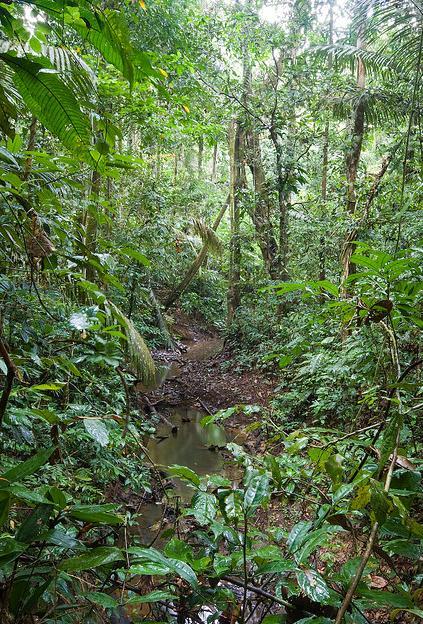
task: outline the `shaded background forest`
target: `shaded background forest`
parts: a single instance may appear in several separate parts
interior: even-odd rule
[[[330,622],[409,621],[421,619],[421,510],[418,504],[421,458],[420,388],[422,145],[421,129],[423,20],[420,1],[362,0],[355,2],[293,0],[288,2],[167,0],[106,2],[34,0],[0,2],[0,407],[1,464],[0,497],[0,612],[5,622],[99,622],[129,603],[139,607],[132,620],[195,621],[209,605],[213,621],[285,621]],[[236,405],[222,412],[208,405],[208,425],[234,418],[251,440],[247,446],[228,446],[243,478],[207,477],[179,467],[172,472],[194,489],[185,533],[178,530],[179,503],[167,502],[174,522],[163,550],[130,543],[127,527],[138,523],[128,496],[168,501],[163,474],[151,462],[145,445],[162,418],[147,399],[164,361],[182,349],[181,322],[224,340],[223,354],[216,362],[216,379],[255,374],[272,388],[257,405]],[[306,483],[309,506],[293,513],[291,526],[263,526],[260,514],[276,500],[280,511],[302,495]],[[330,549],[335,527],[350,534],[342,569]],[[160,586],[139,584],[139,575],[164,577]],[[119,496],[109,496],[117,482]]]

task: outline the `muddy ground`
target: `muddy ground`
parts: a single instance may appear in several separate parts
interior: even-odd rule
[[[211,331],[199,322],[179,313],[177,322],[173,325],[173,332],[177,340],[178,351],[157,351],[153,353],[155,361],[170,368],[166,377],[158,388],[147,390],[138,385],[135,389],[140,393],[140,403],[150,403],[158,410],[171,406],[193,406],[208,412],[212,412],[239,404],[267,406],[271,398],[276,380],[265,377],[259,370],[240,371],[233,362],[233,356],[221,337]]]

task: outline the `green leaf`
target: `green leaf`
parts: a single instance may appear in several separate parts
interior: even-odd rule
[[[115,505],[76,505],[69,511],[69,515],[74,518],[81,521],[98,524],[106,524],[115,525],[122,524],[124,520],[124,516],[114,513]]]
[[[279,560],[272,561],[259,566],[256,572],[257,575],[272,574],[283,574],[288,571],[292,571],[296,569],[297,566],[294,563],[294,562],[282,559],[277,559]]]
[[[134,79],[134,69],[132,59],[134,53],[130,41],[127,26],[122,14],[118,11],[106,9],[100,13],[96,11],[90,11],[80,6],[80,14],[83,19],[84,27],[80,20],[74,22],[73,26],[84,40],[88,42],[99,51],[107,62],[113,65],[132,83]]]
[[[312,522],[308,521],[301,521],[294,525],[289,534],[287,540],[287,545],[290,551],[294,552],[298,547],[302,543],[312,527]]]
[[[0,568],[13,561],[19,557],[23,553],[28,545],[20,543],[14,538],[6,537],[0,540]]]
[[[104,565],[108,565],[124,559],[123,553],[119,548],[113,547],[99,547],[90,550],[84,554],[63,560],[59,565],[59,569],[69,572],[75,571],[88,570]]]
[[[192,586],[198,586],[198,581],[195,573],[189,565],[176,559],[168,558],[154,548],[130,547],[127,552],[135,555],[138,560],[156,563],[168,569],[188,582]]]
[[[413,603],[410,597],[406,594],[400,595],[401,594],[396,594],[386,591],[371,590],[366,588],[359,588],[357,590],[357,594],[364,598],[371,603],[376,605],[402,608],[400,607],[408,608],[413,607]]]
[[[61,382],[57,382],[59,383],[48,383],[35,385],[28,387],[28,391],[33,392],[42,391],[40,392],[47,391],[57,391],[62,389],[65,384]]]
[[[26,501],[30,503],[41,504],[53,504],[45,496],[34,490],[29,489],[24,486],[20,484],[12,484],[7,490],[17,499]]]
[[[198,487],[200,486],[201,482],[200,478],[194,471],[187,467],[175,464],[168,467],[166,471],[172,475],[187,481]]]
[[[19,464],[0,476],[0,484],[2,479],[5,479],[10,482],[14,482],[24,478],[34,473],[47,462],[55,449],[52,447],[40,451],[35,455],[26,461]]]
[[[102,447],[106,447],[109,442],[109,434],[106,426],[102,420],[98,419],[84,419],[83,421],[85,429],[94,440]]]
[[[151,603],[160,601],[165,600],[171,600],[175,599],[176,595],[165,591],[156,590],[144,595],[134,596],[128,599],[125,604],[138,604]]]
[[[244,495],[243,504],[244,511],[250,513],[253,511],[266,500],[267,500],[270,494],[269,485],[269,475],[265,473],[263,474],[256,474],[251,477]]]
[[[39,504],[34,510],[24,521],[20,526],[16,534],[16,540],[24,543],[36,541],[39,536],[45,529],[53,511],[50,505]]]
[[[397,412],[390,420],[383,434],[380,450],[379,469],[382,470],[393,451],[395,447],[399,428],[402,426],[402,422],[403,418],[401,414]]]
[[[89,119],[82,112],[71,90],[58,78],[57,74],[47,70],[41,65],[26,58],[20,58],[7,54],[0,54],[0,58],[14,70],[14,80],[17,88],[25,103],[31,111],[68,149],[85,151],[91,140],[91,131]]]
[[[100,592],[90,592],[83,594],[84,598],[93,603],[101,606],[105,608],[113,608],[118,606],[118,601],[111,596],[107,594]]]
[[[146,267],[150,266],[150,262],[146,256],[140,252],[130,247],[124,247],[117,252],[121,255],[129,257],[136,260],[141,264]]]
[[[298,583],[302,591],[312,600],[321,603],[328,599],[330,594],[329,589],[324,579],[318,573],[311,569],[303,570],[296,573]]]
[[[197,491],[193,498],[193,503],[192,510],[193,514],[196,519],[200,524],[204,525],[212,521],[216,515],[217,511],[217,507],[216,498],[212,494],[201,491]]]

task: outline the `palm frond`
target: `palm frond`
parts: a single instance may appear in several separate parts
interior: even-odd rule
[[[418,61],[419,42],[423,25],[423,5],[421,0],[360,0],[353,23],[353,30],[363,30],[367,43],[374,46],[377,51],[390,56],[403,73],[407,75],[415,71]]]
[[[48,59],[53,67],[59,71],[62,78],[67,85],[76,93],[87,101],[91,99],[93,92],[95,92],[97,80],[95,74],[92,70],[78,54],[72,50],[56,46],[42,45],[42,54]]]
[[[127,318],[117,306],[110,301],[108,304],[114,318],[121,325],[127,340],[127,352],[130,365],[134,373],[144,386],[148,387],[154,382],[156,371],[155,365],[149,349],[144,340],[136,328],[131,320]]]
[[[378,51],[360,48],[349,44],[335,43],[337,44],[315,46],[306,52],[317,57],[322,57],[325,61],[330,57],[334,58],[337,68],[347,68],[355,72],[358,60],[363,61],[367,73],[375,76],[400,74],[403,70],[402,66],[397,64],[396,60],[388,55]]]
[[[199,236],[202,240],[203,244],[207,246],[208,250],[211,253],[219,254],[222,250],[222,243],[216,234],[214,230],[201,220],[195,219],[193,223],[193,227],[195,234]]]
[[[367,123],[375,125],[379,125],[388,122],[403,123],[407,115],[408,107],[408,103],[398,94],[381,89],[367,89],[363,90],[355,88],[350,88],[343,94],[342,98],[335,98],[332,100],[334,115],[340,119],[344,119],[350,115],[352,110],[356,109],[360,103],[364,105],[364,110]]]

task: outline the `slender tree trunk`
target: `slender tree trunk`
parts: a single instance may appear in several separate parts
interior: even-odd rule
[[[92,172],[90,193],[92,199],[91,206],[86,219],[85,245],[89,253],[92,254],[96,252],[97,238],[97,212],[99,208],[99,198],[101,183],[101,178],[100,174],[96,169]],[[95,278],[95,269],[89,265],[86,267],[86,279],[93,282]]]
[[[217,165],[218,149],[218,145],[216,142],[213,149],[212,166],[212,181],[216,183],[217,175]]]
[[[36,139],[37,119],[33,114],[31,121],[27,146],[27,151],[30,152],[34,151],[35,147]],[[27,180],[30,174],[32,166],[32,155],[28,155],[28,156],[25,160],[24,166],[24,170],[22,178],[25,182]]]
[[[174,161],[173,180],[173,185],[176,186],[178,177],[179,154],[176,150],[174,156]]]
[[[202,135],[201,135],[198,141],[198,178],[201,179],[203,171],[203,166],[204,146],[204,139]]]
[[[270,130],[271,139],[274,146],[276,159],[277,188],[278,198],[279,224],[279,256],[278,260],[279,270],[279,278],[284,281],[288,280],[287,260],[288,258],[288,214],[290,202],[290,194],[286,189],[286,175],[284,171],[283,155],[282,150],[283,149],[278,136],[277,130],[273,124]]]
[[[204,243],[202,248],[190,266],[183,278],[168,296],[164,304],[164,309],[167,310],[178,300],[183,292],[184,292],[200,269],[208,255],[208,244]],[[229,196],[220,210],[212,226],[212,230],[216,231],[223,217],[230,202]]]
[[[323,141],[322,171],[321,190],[321,194],[323,209],[326,214],[327,206],[327,190],[328,174],[329,152],[329,140],[330,124],[328,119],[325,125]],[[322,280],[326,279],[326,239],[324,234],[320,237],[319,254],[319,279]],[[334,25],[333,0],[331,0],[329,4],[329,44],[333,45],[333,29]],[[329,72],[332,68],[333,62],[332,54],[330,54],[328,60],[328,66]]]
[[[5,364],[7,369],[6,376],[5,385],[0,398],[0,426],[2,425],[7,406],[13,386],[13,383],[18,371],[16,366],[12,360],[5,344],[0,337],[0,354]]]
[[[244,155],[244,132],[238,120],[233,126],[230,139],[231,171],[231,233],[230,256],[230,266],[228,290],[228,324],[232,322],[236,311],[240,304],[241,300],[240,286],[241,270],[241,248],[240,231],[241,209],[241,195],[242,191],[245,186]]]
[[[352,220],[356,211],[357,196],[356,193],[356,183],[365,129],[365,106],[363,98],[361,96],[353,113],[352,122],[352,131],[351,144],[346,156],[347,203],[347,213]],[[351,261],[351,257],[354,252],[355,244],[351,237],[350,231],[346,236],[343,247],[341,259],[342,265],[342,278],[341,282],[343,285],[349,276],[356,271],[355,266]],[[357,65],[357,88],[362,91],[365,89],[366,79],[365,67],[362,61],[358,58]],[[357,43],[357,47],[364,48],[364,33],[363,28],[358,35]],[[348,294],[344,286],[342,287],[343,295]]]
[[[271,279],[278,279],[280,275],[278,245],[275,237],[271,220],[271,200],[268,186],[262,161],[259,139],[255,130],[251,129],[246,132],[246,159],[252,174],[255,193],[255,201],[251,216],[256,231],[257,241],[261,251],[265,268]]]

